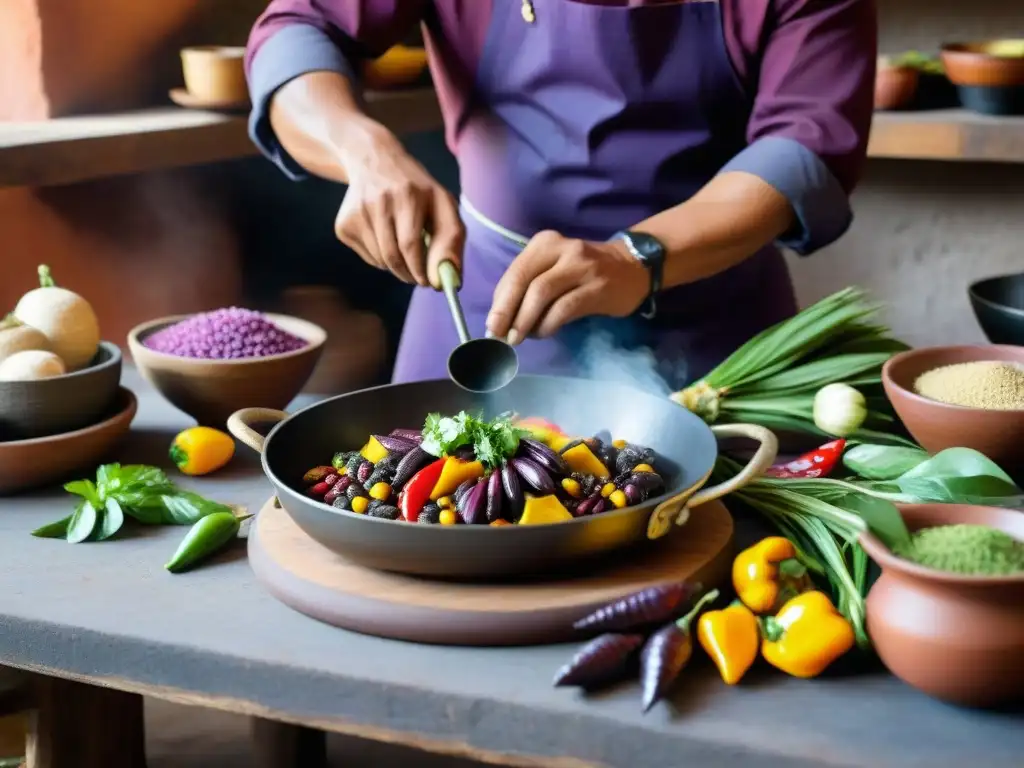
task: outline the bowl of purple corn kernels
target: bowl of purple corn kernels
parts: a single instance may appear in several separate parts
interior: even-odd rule
[[[300,392],[312,374],[326,340],[326,332],[315,324],[292,316],[259,313],[248,309],[232,307],[196,314],[161,318],[138,325],[128,334],[128,346],[135,364],[141,374],[166,400],[204,425],[223,429],[228,416],[241,408],[251,407],[281,410]]]

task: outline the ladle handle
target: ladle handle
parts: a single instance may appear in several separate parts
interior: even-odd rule
[[[458,291],[461,287],[461,279],[455,266],[451,261],[445,260],[440,263],[438,270],[441,283],[461,343],[465,343],[471,340],[465,318],[458,295]]]

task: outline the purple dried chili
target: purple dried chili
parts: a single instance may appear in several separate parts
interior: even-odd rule
[[[676,611],[702,589],[702,585],[698,583],[680,582],[649,587],[615,601],[599,609],[574,623],[574,629],[594,631],[625,630],[665,621],[677,615]]]
[[[588,643],[576,653],[570,661],[559,670],[554,679],[554,687],[575,686],[589,690],[614,681],[625,673],[634,654],[644,641],[644,636],[639,634],[622,634],[608,633],[598,637]]]
[[[691,627],[701,610],[719,596],[718,590],[712,590],[703,596],[685,616],[655,632],[647,641],[641,653],[642,708],[644,712],[649,711],[667,692],[690,659],[693,651],[693,639]]]

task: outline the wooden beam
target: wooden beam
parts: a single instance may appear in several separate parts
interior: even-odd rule
[[[0,123],[0,187],[34,187],[64,185],[99,178],[237,159],[256,155],[257,151],[249,139],[244,116],[167,107],[119,114],[64,118],[30,123]],[[437,129],[442,125],[436,97],[431,88],[369,94],[366,98],[367,112],[399,134]]]
[[[951,161],[968,161],[1024,163],[1024,117],[990,117],[959,110],[943,110],[937,111],[876,113],[868,152],[871,157]]]

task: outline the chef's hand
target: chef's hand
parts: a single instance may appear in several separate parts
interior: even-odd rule
[[[370,265],[389,271],[406,283],[440,286],[437,269],[442,260],[449,259],[460,269],[465,236],[455,200],[404,148],[395,137],[388,137],[378,142],[356,162],[346,162],[349,185],[335,222],[337,238],[351,248]],[[424,233],[430,233],[430,246],[425,246]]]
[[[567,323],[591,315],[628,316],[642,305],[649,292],[650,276],[645,267],[631,255],[621,241],[597,242],[566,238],[555,232],[545,231],[536,234],[512,263],[497,285],[487,323],[487,332],[515,344],[532,335],[542,337],[550,336]]]

